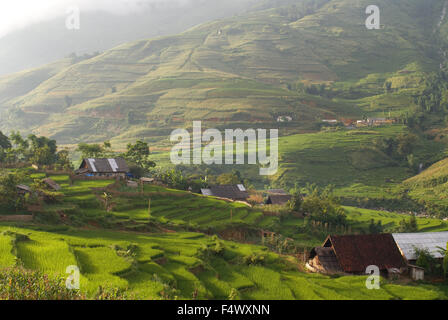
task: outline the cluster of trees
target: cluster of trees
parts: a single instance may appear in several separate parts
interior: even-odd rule
[[[70,168],[69,154],[67,150],[62,150],[58,152],[56,141],[45,137],[38,137],[34,134],[30,134],[25,138],[18,132],[12,132],[9,137],[0,132],[0,163],[2,162],[7,164],[26,163],[30,163],[42,166],[58,166],[62,168]]]
[[[316,95],[325,96],[326,88],[326,84],[311,84],[310,86],[306,86],[304,90],[305,90],[305,92],[312,95]]]
[[[408,220],[404,219],[399,223],[398,232],[401,233],[413,233],[418,232],[418,227],[417,220],[415,216],[416,215],[411,215],[411,216]]]
[[[26,171],[18,171],[14,172],[0,171],[0,208],[17,212],[23,210],[27,205],[34,204],[38,204],[42,201],[49,203],[55,203],[63,197],[62,193],[52,191],[42,180],[36,179],[30,186],[31,192],[24,193],[19,192],[17,186],[26,182]]]
[[[372,218],[370,222],[368,228],[369,234],[379,234],[383,233],[384,230],[381,219],[376,222]]]
[[[439,72],[430,74],[425,80],[425,88],[421,95],[415,98],[415,103],[419,106],[420,111],[428,113],[448,112],[448,74],[447,70],[440,70]]]
[[[333,226],[345,226],[347,222],[345,211],[337,200],[333,193],[333,186],[328,186],[322,189],[314,184],[312,185],[307,185],[306,190],[306,194],[303,198],[300,191],[296,189],[293,193],[293,196],[289,203],[290,209],[295,212],[301,213],[307,216],[308,220],[314,221],[322,223],[327,223]]]
[[[416,135],[411,133],[403,133],[393,138],[379,138],[374,140],[373,143],[374,148],[384,153],[388,156],[399,161],[406,161],[409,168],[417,173],[419,169],[419,164],[416,158],[413,153],[418,139]]]
[[[13,210],[16,212],[23,209],[28,201],[29,195],[23,196],[18,193],[17,187],[24,179],[23,173],[12,173],[0,172],[0,207],[9,210]]]
[[[448,121],[448,117],[444,117],[448,112],[448,71],[446,68],[437,72],[429,74],[424,81],[424,89],[419,95],[415,96],[414,101],[417,106],[413,112],[403,115],[401,121],[408,126],[411,130],[424,131],[431,124],[430,117],[431,114],[435,114],[439,115],[438,119],[444,119],[446,124]]]

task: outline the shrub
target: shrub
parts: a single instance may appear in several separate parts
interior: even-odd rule
[[[59,278],[51,278],[39,272],[29,271],[22,268],[14,268],[12,269],[6,269],[0,272],[0,300],[78,300],[83,298],[79,292],[67,289],[65,285],[65,279]]]
[[[246,256],[243,257],[243,264],[248,265],[264,265],[265,261],[265,255],[258,253],[253,253],[253,254]]]

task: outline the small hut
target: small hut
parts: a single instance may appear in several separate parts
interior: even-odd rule
[[[61,186],[58,184],[53,180],[49,178],[47,178],[42,181],[51,189],[55,191],[57,191],[61,190]]]
[[[142,177],[141,179],[140,177],[140,182],[143,184],[153,184],[155,183],[155,179],[154,178]]]
[[[269,195],[266,201],[266,204],[271,205],[284,205],[289,202],[292,198],[292,196],[287,194],[271,194],[273,195]]]
[[[409,269],[409,274],[412,280],[417,281],[421,280],[422,282],[424,279],[425,274],[425,270],[424,268],[413,265],[408,265]]]
[[[31,188],[29,186],[23,185],[17,185],[16,188],[19,195],[23,195],[23,196],[27,194],[31,194],[32,192]]]

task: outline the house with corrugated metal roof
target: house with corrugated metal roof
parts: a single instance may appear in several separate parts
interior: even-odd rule
[[[383,274],[395,273],[399,269],[402,273],[407,269],[407,264],[400,252],[391,234],[377,234],[375,235],[357,235],[329,236],[321,247],[315,248],[310,253],[307,264],[308,271],[332,274],[336,273],[351,274],[365,274],[368,266],[377,266]]]
[[[441,263],[445,256],[443,250],[447,248],[448,238],[448,232],[430,232],[426,233],[397,233],[393,234],[394,239],[402,255],[408,263],[409,271],[411,278],[415,280],[424,280],[425,273],[425,269],[415,265],[418,258],[417,250],[426,250],[436,259],[440,260]]]
[[[400,251],[405,259],[410,263],[415,263],[418,258],[416,253],[416,249],[420,249],[427,250],[434,258],[439,259],[443,259],[445,254],[441,252],[441,249],[446,249],[448,241],[448,232],[429,232],[427,233],[397,233],[393,234],[394,239],[398,246]]]
[[[121,158],[110,158],[108,159],[102,158],[100,159],[83,159],[83,160],[79,168],[76,172],[76,174],[81,175],[91,176],[118,177],[126,177],[126,174],[130,171],[128,166],[125,160]]]
[[[237,185],[221,185],[213,186],[207,189],[201,189],[202,195],[207,196],[211,196],[238,201],[244,201],[249,198],[249,194],[243,184],[239,184]]]
[[[16,186],[18,194],[23,195],[27,194],[31,194],[32,193],[32,189],[29,186],[21,184]]]

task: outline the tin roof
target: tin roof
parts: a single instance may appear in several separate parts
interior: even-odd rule
[[[90,173],[125,173],[129,172],[129,168],[125,160],[121,158],[97,159],[89,158],[91,159],[84,159],[81,165],[80,169],[82,169],[85,163]]]
[[[208,196],[212,196],[236,200],[243,200],[248,199],[249,195],[244,186],[240,184],[241,185],[227,185],[213,186],[208,189],[201,189],[202,194]]]
[[[23,190],[27,192],[31,192],[32,191],[30,187],[25,185],[20,184],[22,185],[17,185],[16,188],[22,190]]]
[[[394,239],[403,255],[408,260],[415,260],[418,258],[415,253],[415,248],[424,249],[428,249],[431,254],[436,258],[443,258],[444,256],[439,252],[441,248],[446,249],[448,241],[448,232],[431,232],[429,233],[397,233],[393,234]]]

